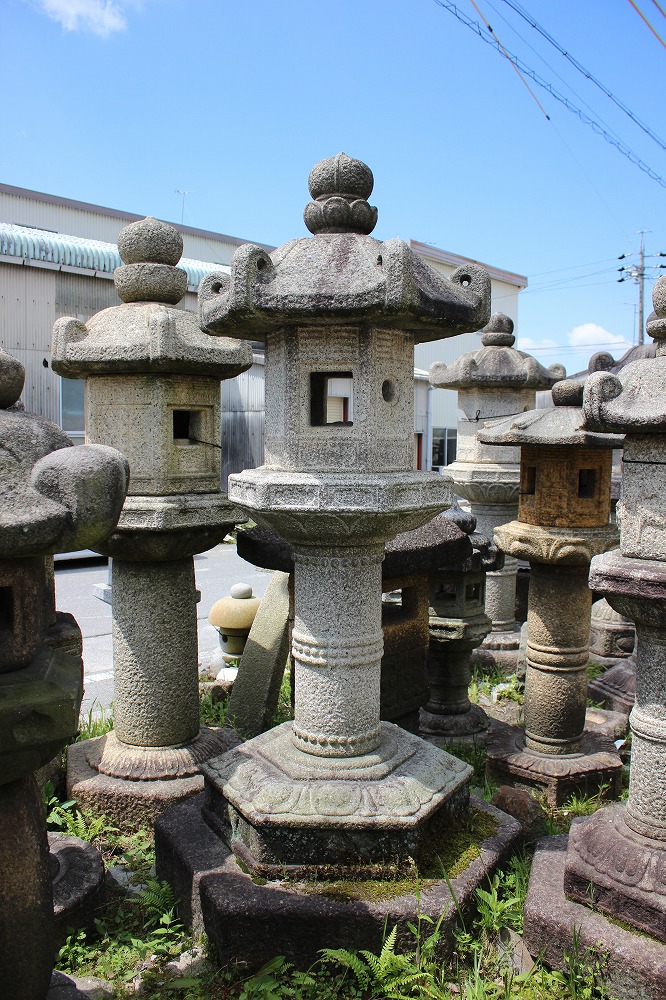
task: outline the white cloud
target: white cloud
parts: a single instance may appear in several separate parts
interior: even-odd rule
[[[531,337],[518,337],[515,345],[518,350],[526,352],[531,352],[535,350],[541,350],[557,348],[560,345],[554,340],[546,338],[541,340],[537,340]]]
[[[37,0],[39,6],[47,16],[58,23],[67,31],[87,30],[103,38],[110,36],[112,33],[125,30],[127,26],[124,10],[112,0]]]
[[[568,335],[568,343],[574,347],[587,348],[600,347],[609,348],[617,345],[627,350],[630,345],[623,336],[611,333],[599,325],[592,322],[588,322],[575,327]]]

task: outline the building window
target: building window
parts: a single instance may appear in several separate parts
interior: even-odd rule
[[[433,470],[447,466],[455,461],[457,452],[457,430],[454,428],[433,427],[432,436],[432,466]]]
[[[351,409],[353,376],[352,372],[311,372],[310,377],[310,422],[312,426],[320,426],[335,425],[352,426],[353,420]]]
[[[77,435],[83,435],[85,430],[84,417],[84,379],[72,379],[61,377],[60,381],[61,399],[61,425],[64,431]]]

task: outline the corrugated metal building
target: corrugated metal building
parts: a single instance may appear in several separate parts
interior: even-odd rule
[[[83,406],[82,383],[60,378],[50,368],[50,339],[54,320],[67,314],[84,321],[103,308],[119,304],[112,280],[113,270],[120,262],[116,246],[119,230],[141,216],[0,184],[0,346],[19,358],[26,368],[25,407],[60,424],[77,441],[83,440]],[[448,465],[455,458],[457,394],[429,390],[426,373],[433,361],[449,362],[480,345],[477,333],[417,346],[415,355],[415,466],[424,468]],[[222,428],[224,483],[229,473],[261,464],[263,457],[263,357],[258,344],[252,369],[222,386],[223,423]],[[196,311],[196,289],[203,275],[215,270],[227,270],[236,247],[248,241],[174,223],[184,238],[184,258],[181,264],[188,271],[188,292],[181,307]],[[526,278],[486,265],[492,280],[493,310],[499,309],[517,321],[519,291],[527,285]],[[468,259],[412,240],[408,242],[434,269],[447,276]],[[339,386],[328,407],[339,407],[342,420],[344,407],[354,407],[350,389]]]

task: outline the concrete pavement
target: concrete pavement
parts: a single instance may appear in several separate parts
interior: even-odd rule
[[[107,562],[100,559],[73,562],[59,561],[55,563],[56,601],[58,610],[73,613],[83,633],[83,647],[85,690],[81,712],[86,714],[92,709],[95,714],[108,710],[113,700],[112,618],[110,606],[93,595],[93,585],[107,583]],[[233,583],[242,582],[250,584],[256,595],[263,596],[271,576],[271,572],[258,569],[237,556],[235,544],[225,543],[194,557],[196,584],[202,595],[198,608],[199,668],[206,667],[214,650],[218,644],[218,633],[208,624],[207,615],[213,603],[228,594]]]

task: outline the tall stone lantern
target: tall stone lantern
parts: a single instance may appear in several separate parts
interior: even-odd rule
[[[495,778],[543,788],[554,803],[560,804],[573,792],[594,789],[606,781],[617,794],[621,777],[621,762],[609,737],[585,731],[589,629],[592,598],[587,579],[591,557],[617,545],[617,527],[610,523],[612,450],[622,446],[621,435],[600,433],[582,426],[582,384],[564,380],[553,387],[554,408],[535,410],[493,423],[479,433],[484,443],[521,448],[519,518],[495,529],[496,543],[512,557],[529,560],[531,571],[528,604],[524,742],[511,728],[494,730],[488,742],[488,769]]]
[[[128,477],[127,463],[119,452],[110,448],[85,446],[74,448],[64,432],[55,425],[16,406],[24,381],[24,369],[17,360],[0,350],[0,948],[3,997],[9,1000],[44,1000],[50,981],[55,949],[53,899],[43,798],[33,773],[59,753],[76,732],[83,685],[80,630],[71,615],[56,613],[52,553],[94,546],[113,529],[122,508]]]
[[[200,762],[229,748],[228,731],[199,728],[197,621],[193,555],[214,546],[243,516],[220,490],[220,380],[233,377],[251,366],[251,345],[207,336],[199,328],[195,316],[177,306],[187,290],[186,272],[177,266],[183,247],[181,235],[171,226],[151,218],[124,227],[117,243],[124,265],[116,269],[113,280],[123,304],[100,311],[86,324],[65,317],[55,323],[52,347],[53,369],[61,375],[86,379],[86,440],[118,446],[129,459],[131,479],[127,498],[117,529],[98,550],[113,557],[114,732],[70,749],[68,771],[69,793],[78,800],[128,826],[150,822],[163,808],[201,789]]]
[[[468,500],[479,532],[492,540],[494,528],[516,518],[518,509],[520,448],[500,448],[482,441],[477,435],[488,421],[534,409],[536,404],[536,391],[549,389],[566,375],[564,367],[558,364],[545,368],[532,357],[514,348],[513,320],[501,313],[494,313],[482,334],[482,348],[464,355],[449,365],[437,363],[430,368],[430,382],[436,388],[458,390],[458,440],[456,461],[446,469],[453,476],[455,492]],[[488,667],[496,667],[509,674],[516,671],[521,630],[515,619],[517,559],[505,552],[504,567],[488,572],[486,580],[486,612],[492,620],[492,630],[472,655],[473,661]]]
[[[579,902],[592,903],[600,910],[666,943],[666,394],[664,390],[666,370],[666,278],[660,278],[653,291],[655,314],[648,319],[647,330],[657,343],[656,358],[638,361],[625,367],[617,376],[610,373],[593,374],[586,384],[584,402],[585,423],[596,432],[625,433],[621,498],[616,511],[620,528],[620,548],[593,559],[589,584],[602,593],[617,612],[635,621],[637,634],[636,701],[630,716],[632,743],[629,798],[626,804],[609,807],[571,828],[564,881],[566,896]]]
[[[412,471],[413,429],[413,344],[478,328],[488,317],[489,277],[479,266],[460,267],[447,281],[437,277],[401,240],[378,241],[370,236],[378,212],[367,203],[374,182],[370,169],[341,153],[316,165],[309,176],[312,200],[305,209],[306,224],[315,237],[293,240],[270,254],[256,246],[244,245],[234,255],[231,277],[210,275],[200,288],[200,318],[206,332],[266,341],[266,405],[265,466],[230,477],[229,496],[260,522],[293,543],[295,568],[295,617],[292,646],[295,669],[295,719],[206,764],[207,818],[254,874],[370,866],[376,871],[417,858],[432,821],[452,822],[466,810],[470,768],[444,752],[380,718],[381,606],[381,567],[385,542],[397,533],[419,526],[450,503],[450,483],[444,476]],[[328,382],[341,377],[353,380],[352,410],[349,421],[330,423],[326,406]]]

